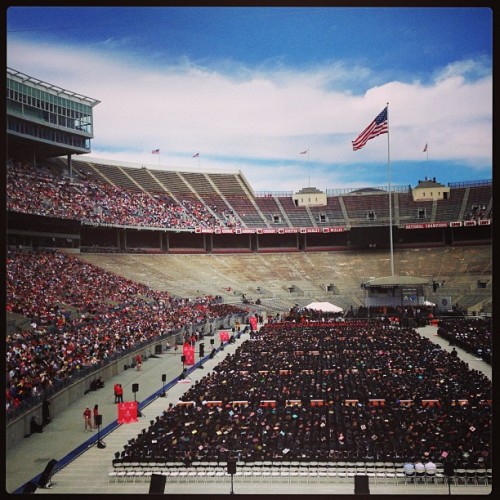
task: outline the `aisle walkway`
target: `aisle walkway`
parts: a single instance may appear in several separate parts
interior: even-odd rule
[[[243,333],[235,344],[228,344],[212,359],[204,358],[203,368],[191,368],[185,380],[178,381],[182,368],[179,352],[162,354],[143,363],[141,371],[128,370],[111,380],[107,381],[104,389],[85,395],[80,402],[69,407],[54,418],[42,434],[37,434],[25,439],[6,455],[6,492],[21,493],[29,481],[37,482],[46,465],[54,458],[57,462],[52,480],[54,485],[52,489],[36,489],[35,494],[107,494],[149,493],[149,482],[110,483],[108,478],[115,452],[121,452],[129,439],[134,438],[158,415],[171,403],[175,404],[190,385],[200,379],[227,355],[234,352],[239,345],[250,337]],[[288,484],[274,481],[241,482],[237,477],[234,482],[234,493],[278,494],[354,494],[353,479],[346,483],[329,482]],[[117,425],[117,412],[112,389],[115,382],[122,383],[125,390],[124,399],[133,401],[132,384],[139,383],[137,398],[142,415],[136,423]],[[224,482],[195,483],[169,482],[164,491],[169,494],[182,493],[217,494],[230,493],[230,476],[226,476]],[[444,485],[431,486],[397,485],[386,482],[377,484],[370,484],[370,493],[378,494],[449,494],[448,487]],[[97,402],[104,418],[100,437],[107,446],[103,449],[96,447],[97,433],[85,433],[82,414],[86,406],[93,407]],[[472,495],[489,493],[492,486],[450,486],[450,493]],[[481,370],[491,379],[491,366],[458,349],[460,357],[474,369]],[[418,331],[446,349],[451,350],[449,343],[435,335],[436,328],[429,326]],[[159,397],[163,390],[162,375],[166,373],[168,390],[165,397]]]

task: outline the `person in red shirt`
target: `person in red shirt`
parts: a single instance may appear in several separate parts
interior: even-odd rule
[[[85,427],[84,428],[84,432],[87,432],[87,430],[91,431],[93,430],[92,425],[92,413],[89,407],[86,407],[86,408],[83,413]]]
[[[142,359],[140,354],[137,354],[136,359],[137,372],[141,370],[142,363]]]
[[[121,384],[117,384],[115,387],[115,394],[117,398],[117,402],[119,403],[123,403],[123,389]]]

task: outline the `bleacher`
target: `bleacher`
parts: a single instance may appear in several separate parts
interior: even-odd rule
[[[243,222],[246,227],[255,228],[267,227],[266,221],[259,213],[249,197],[242,195],[231,195],[227,194],[226,198]]]
[[[315,223],[311,218],[305,207],[297,207],[294,203],[293,199],[289,197],[279,197],[278,200],[280,204],[283,208],[289,220],[293,227],[305,228],[308,227],[315,227]]]
[[[167,194],[164,188],[158,182],[154,176],[152,171],[144,168],[145,169],[127,169],[127,174],[145,191],[153,195],[156,193],[160,193],[163,195]]]
[[[347,221],[345,220],[339,198],[338,196],[327,196],[327,205],[323,207],[311,207],[311,211],[315,219],[318,226],[326,225],[347,226]],[[322,215],[324,215],[324,220],[322,220]]]
[[[227,303],[240,303],[242,293],[253,303],[258,299],[269,308],[287,309],[297,303],[304,305],[314,300],[330,301],[345,309],[364,304],[364,292],[359,285],[374,276],[385,276],[389,274],[386,251],[355,252],[337,251],[333,253],[315,252],[305,254],[301,252],[244,254],[183,255],[81,254],[81,258],[106,269],[114,268],[120,274],[135,281],[152,284],[159,289],[167,289],[177,296],[197,297],[202,294],[219,293]],[[434,302],[441,296],[452,296],[454,301],[467,306],[474,306],[481,300],[491,300],[491,249],[486,246],[464,247],[460,246],[396,250],[395,255],[396,270],[402,275],[427,277],[444,284],[434,292],[431,285],[425,294]],[[478,280],[484,280],[488,283],[486,289],[478,288]],[[297,292],[289,292],[289,285],[297,285]],[[335,288],[328,292],[326,286],[332,284]],[[258,286],[263,293],[255,293]]]
[[[216,213],[219,217],[224,212],[234,212],[236,218],[241,220],[242,227],[253,228],[271,228],[287,227],[300,228],[337,226],[364,227],[387,226],[389,222],[389,199],[386,191],[372,188],[360,189],[341,194],[327,196],[327,205],[323,207],[297,207],[290,196],[277,195],[256,196],[241,172],[216,173],[137,168],[102,160],[78,159],[71,160],[73,173],[77,178],[92,180],[97,183],[111,184],[117,187],[135,192],[142,192],[152,195],[168,195],[177,202],[203,203],[207,210],[217,207]],[[429,202],[413,202],[412,193],[398,190],[392,194],[393,224],[403,226],[408,223],[437,222],[450,222],[492,217],[492,183],[485,180],[476,184],[452,186],[448,199]],[[63,159],[57,158],[47,164],[56,166],[59,170],[67,168]]]
[[[402,225],[412,223],[418,223],[431,222],[432,210],[433,203],[431,202],[414,201],[412,193],[397,193],[398,210],[396,213],[399,218],[399,225]]]
[[[467,201],[467,209],[464,215],[464,219],[483,219],[489,217],[492,206],[492,185],[485,186],[478,186],[473,189],[469,189]]]
[[[278,205],[275,197],[271,196],[261,196],[254,199],[259,208],[266,218],[272,227],[286,227],[289,225],[284,218],[279,206]]]
[[[446,200],[441,200],[437,201],[437,209],[435,218],[433,222],[448,221],[456,221],[460,220],[461,209],[464,202],[465,189],[461,188],[451,189],[449,198]]]
[[[354,226],[360,226],[389,225],[389,205],[388,194],[378,194],[352,194],[341,196],[346,209],[349,222]],[[394,198],[393,200],[393,211],[394,209]]]
[[[244,183],[239,175],[231,173],[226,174],[220,173],[209,173],[208,176],[217,188],[222,195],[227,196],[247,196],[246,183]]]

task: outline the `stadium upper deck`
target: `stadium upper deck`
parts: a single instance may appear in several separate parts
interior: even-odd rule
[[[204,214],[203,220],[196,220],[199,213],[194,213],[190,221],[181,227],[197,232],[262,233],[284,233],[291,232],[320,233],[348,231],[353,228],[389,226],[389,205],[388,192],[382,189],[361,189],[338,195],[328,195],[326,206],[296,206],[291,196],[269,193],[265,195],[255,194],[241,172],[222,173],[136,168],[109,163],[78,159],[71,162],[73,183],[57,186],[82,196],[78,186],[79,182],[89,182],[93,185],[117,188],[136,197],[136,213],[143,211],[144,199],[168,201],[169,207],[183,207],[187,204],[200,206]],[[403,229],[416,229],[472,227],[478,225],[490,226],[492,217],[492,181],[480,181],[451,186],[450,196],[446,199],[430,201],[414,201],[410,187],[392,189],[393,222],[396,227]],[[145,217],[133,224],[115,219],[114,224],[122,224],[179,229],[179,225],[171,227],[168,222],[150,221]],[[55,178],[69,175],[65,160],[60,159],[46,163],[55,174]],[[92,219],[84,214],[75,217],[83,222],[104,222],[110,224],[109,220],[101,221],[93,215]],[[17,196],[11,189],[9,201]],[[92,204],[99,207],[99,200],[93,199]],[[37,213],[36,200],[31,213]],[[39,176],[35,169],[29,175]],[[50,206],[51,200],[46,199],[45,204]],[[207,213],[211,220],[207,224]],[[8,209],[15,211],[11,204]],[[20,211],[30,213],[29,209]]]

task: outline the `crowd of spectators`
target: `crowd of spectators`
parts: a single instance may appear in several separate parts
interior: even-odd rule
[[[171,404],[148,428],[126,445],[120,457],[134,460],[161,459],[169,461],[224,460],[235,458],[242,460],[372,460],[377,461],[398,460],[413,457],[438,461],[450,460],[462,465],[491,460],[491,381],[481,373],[411,329],[391,326],[377,320],[354,320],[341,323],[318,323],[272,322],[262,327],[203,378],[190,388],[176,405]]]
[[[477,221],[485,219],[491,219],[493,215],[493,209],[487,210],[486,204],[473,204],[468,211],[464,216],[464,220],[475,220]]]
[[[167,292],[160,292],[98,268],[75,257],[56,251],[31,251],[9,250],[7,254],[6,277],[6,311],[29,318],[32,327],[8,333],[6,339],[6,404],[7,414],[20,407],[23,402],[34,396],[41,397],[55,385],[86,370],[99,368],[110,358],[114,358],[144,343],[180,330],[185,326],[208,322],[243,312],[239,307],[221,303],[218,297],[208,296],[191,299],[173,297]]]
[[[43,166],[11,159],[7,163],[7,209],[14,212],[76,220],[88,223],[177,229],[214,228],[241,228],[241,220],[229,207],[222,210],[208,200],[205,204],[195,198],[175,200],[165,192],[150,193],[139,190],[135,191],[109,183],[99,182],[95,177],[87,176],[83,173],[75,173],[71,179],[54,165]],[[465,220],[478,220],[492,218],[492,209],[487,210],[485,204],[474,204],[464,216]]]
[[[76,220],[91,223],[118,225],[183,229],[223,227],[238,227],[239,221],[230,210],[215,212],[198,200],[181,199],[177,202],[165,193],[152,194],[139,191],[134,191],[104,183],[99,183],[94,179],[64,177],[62,173],[42,166],[36,167],[29,163],[9,161],[7,165],[7,209],[14,212]]]
[[[437,333],[441,337],[449,341],[450,345],[455,345],[469,353],[475,355],[479,358],[490,364],[492,363],[492,319],[488,317],[458,317],[454,318],[447,318],[446,321],[440,321]]]

